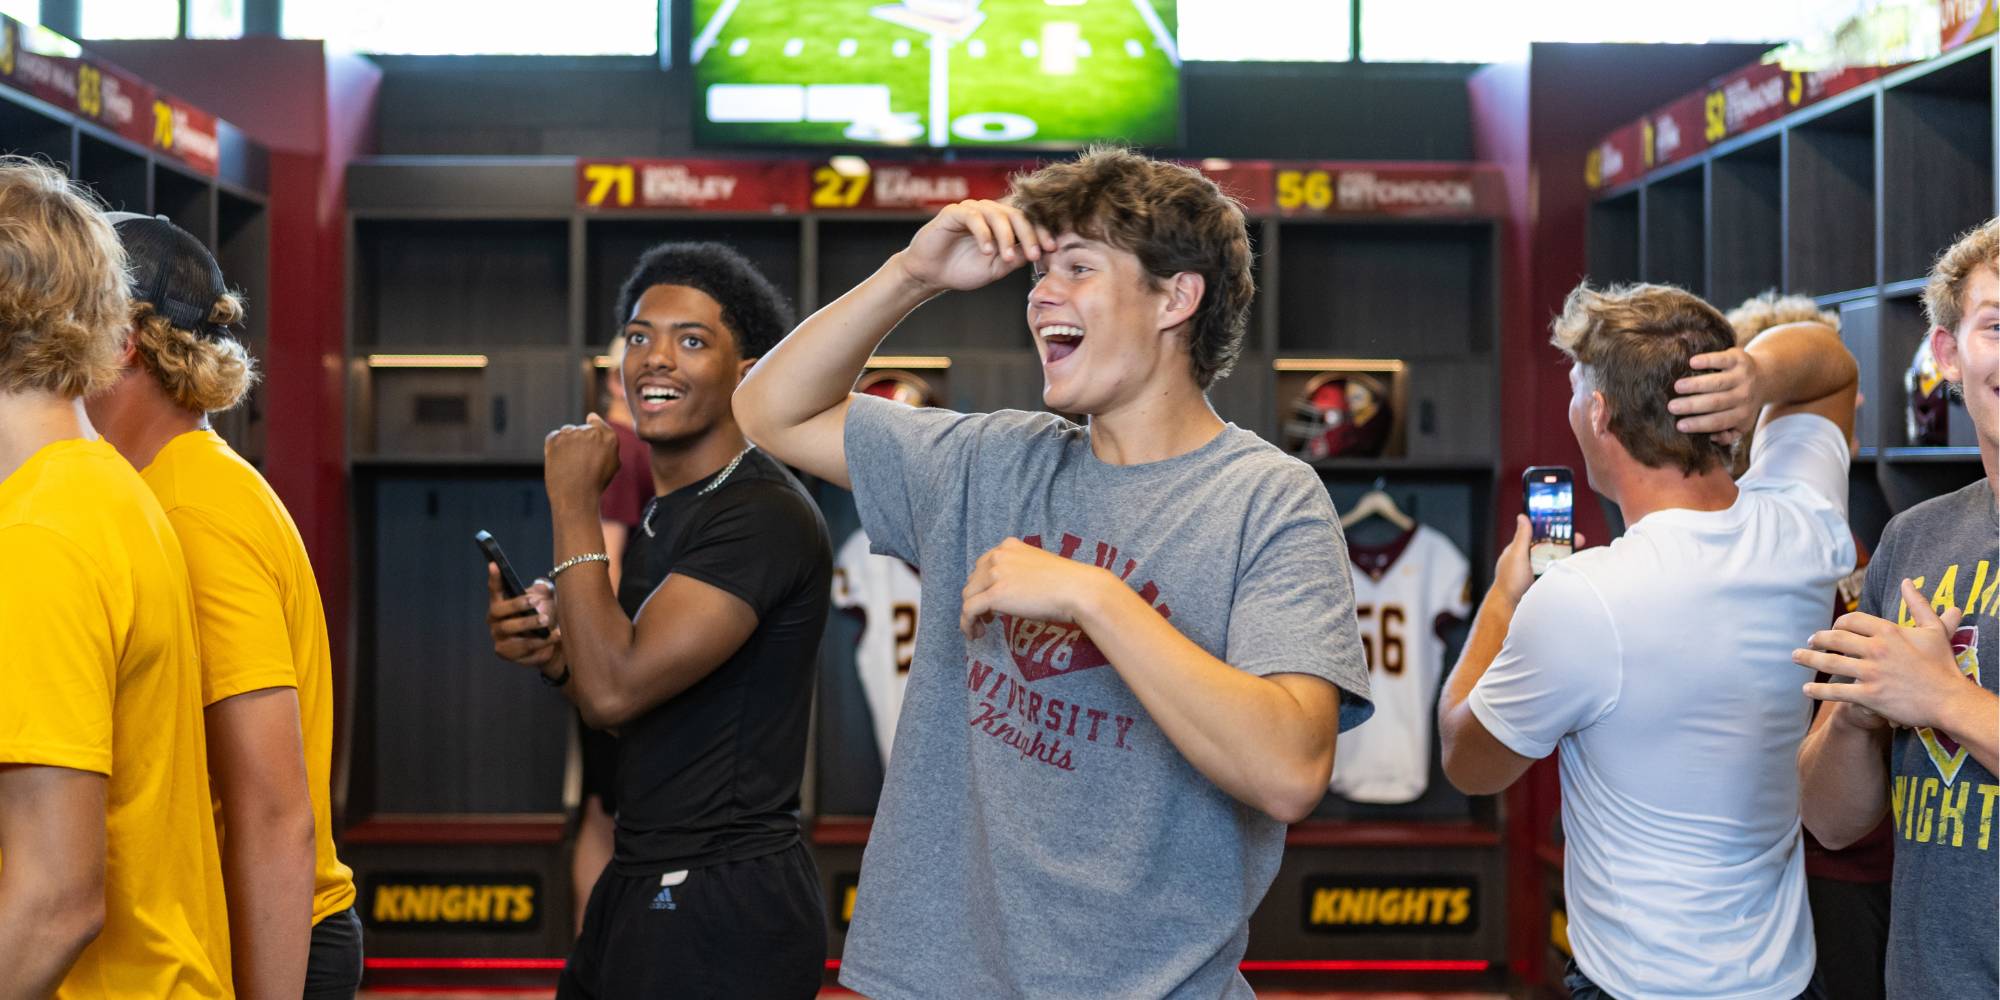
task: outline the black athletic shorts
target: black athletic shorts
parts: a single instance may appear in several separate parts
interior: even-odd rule
[[[559,980],[557,1000],[589,1000],[642,997],[812,999],[820,990],[827,948],[826,917],[816,868],[803,842],[770,855],[671,874],[625,875],[607,868],[591,893],[580,934]]]
[[[1812,913],[1819,971],[1825,983],[1829,1000],[1882,1000],[1886,995],[1885,970],[1891,895],[1889,882],[1862,883],[1807,876],[1808,902]]]
[[[314,926],[311,933],[307,971],[303,994],[304,1000],[351,1000],[356,996],[363,973],[363,943],[361,923],[354,908],[350,907],[338,913],[331,914]]]

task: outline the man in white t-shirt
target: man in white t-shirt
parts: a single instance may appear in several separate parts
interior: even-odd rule
[[[1857,366],[1833,330],[1811,323],[1775,327],[1740,349],[1721,313],[1679,288],[1642,285],[1602,291],[1578,287],[1554,325],[1554,342],[1573,360],[1569,417],[1594,489],[1618,504],[1628,530],[1612,544],[1559,561],[1537,582],[1528,564],[1528,520],[1520,517],[1438,709],[1445,772],[1467,794],[1498,793],[1553,749],[1560,758],[1572,997],[1780,999],[1819,995],[1799,829],[1796,754],[1810,717],[1790,651],[1825,622],[1828,594],[1856,559],[1846,521],[1847,437],[1854,415]],[[1729,446],[1755,426],[1750,468],[1737,482],[1730,479]]]

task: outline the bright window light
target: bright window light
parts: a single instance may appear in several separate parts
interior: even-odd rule
[[[283,0],[281,32],[286,37],[323,39],[339,48],[366,53],[430,55],[529,54],[534,55],[654,55],[657,51],[662,0],[566,0],[559,4],[537,0]]]
[[[189,36],[196,38],[240,38],[243,33],[243,0],[187,0],[189,11]]]
[[[1644,43],[1785,42],[1824,31],[1877,0],[1678,0],[1671,4],[1605,0],[1531,0],[1521,3],[1495,3],[1490,0],[1363,0],[1361,23],[1361,58],[1378,62],[1495,62],[1522,58],[1529,42],[1640,42]]]
[[[83,39],[127,39],[174,38],[179,36],[179,5],[177,0],[84,0],[80,5],[80,34]]]
[[[1315,62],[1345,61],[1351,57],[1349,5],[1343,0],[1180,0],[1178,7],[1178,41],[1181,57],[1191,61],[1262,61]]]
[[[40,0],[0,0],[0,13],[27,24],[38,24],[40,20]]]

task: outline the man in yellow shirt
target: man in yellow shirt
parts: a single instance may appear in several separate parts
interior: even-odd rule
[[[211,774],[217,792],[223,873],[228,896],[235,986],[244,997],[353,997],[361,976],[361,938],[351,871],[335,857],[329,800],[333,697],[328,635],[317,584],[297,527],[268,483],[209,428],[206,415],[238,404],[254,377],[252,360],[227,330],[242,318],[242,302],[227,290],[218,265],[196,238],[163,219],[114,212],[111,217],[131,262],[131,329],[114,386],[90,399],[90,418],[156,494],[184,550],[193,590]]]
[[[128,319],[122,252],[110,224],[58,171],[21,157],[0,157],[0,637],[0,891],[0,998],[220,998],[229,996],[228,931],[204,757],[196,640],[183,555],[161,507],[133,469],[94,435],[79,398],[115,377],[118,345]]]

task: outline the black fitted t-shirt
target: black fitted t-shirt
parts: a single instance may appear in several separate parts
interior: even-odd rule
[[[831,551],[824,521],[801,485],[781,464],[752,450],[719,489],[698,496],[712,476],[659,498],[648,522],[655,534],[634,533],[621,578],[619,603],[633,620],[668,575],[687,576],[736,596],[754,608],[759,623],[742,647],[708,676],[619,730],[614,867],[623,875],[643,875],[752,858],[787,848],[800,839],[799,798],[817,653],[830,601]],[[703,628],[706,623],[690,619],[674,627]]]

